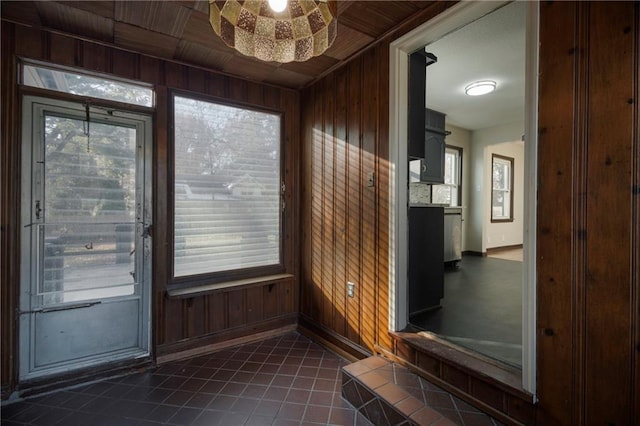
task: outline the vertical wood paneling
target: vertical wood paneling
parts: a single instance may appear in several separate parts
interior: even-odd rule
[[[246,317],[247,323],[252,323],[261,321],[263,318],[263,302],[262,298],[263,294],[263,289],[260,287],[253,287],[246,290]]]
[[[295,284],[293,280],[288,282],[284,282],[278,286],[278,298],[279,302],[278,307],[278,314],[282,315],[297,311],[296,307],[295,298],[296,293],[295,288]]]
[[[205,298],[201,297],[195,297],[197,298],[187,299],[186,317],[187,327],[187,337],[191,338],[200,336],[205,334],[206,317],[205,306]]]
[[[260,105],[264,105],[264,100],[263,87],[260,83],[250,82],[247,89],[247,99],[250,103]]]
[[[184,66],[176,63],[166,62],[164,66],[165,72],[165,83],[168,88],[177,89],[188,89],[188,69]]]
[[[1,343],[2,347],[0,363],[0,375],[2,398],[7,397],[15,384],[16,369],[14,369],[14,355],[17,351],[16,342],[14,309],[17,305],[19,275],[19,215],[17,207],[20,203],[19,175],[20,171],[11,165],[20,164],[20,151],[10,142],[18,131],[19,111],[5,106],[18,103],[16,80],[16,62],[12,54],[15,48],[13,41],[16,35],[15,26],[3,24],[1,28],[1,47],[3,55],[0,65],[0,73],[2,77],[0,84],[0,97],[2,105],[0,119],[2,123],[0,130],[0,220],[1,226],[0,255],[0,299],[3,305],[0,311]]]
[[[347,125],[347,96],[335,96],[335,158],[334,207],[335,211],[334,220],[335,243],[334,248],[335,276],[336,288],[333,306],[334,312],[333,316],[334,321],[333,330],[340,335],[346,336],[346,284],[348,280],[346,272],[347,247],[347,238],[346,221],[348,193],[346,180],[347,172]],[[347,93],[348,75],[345,67],[336,73],[335,94]]]
[[[145,56],[139,56],[138,62],[139,64],[139,70],[138,72],[140,80],[149,83],[157,85],[165,85],[164,68],[164,62],[157,59]],[[164,105],[158,101],[157,105]]]
[[[189,68],[187,78],[188,90],[195,92],[202,93],[206,93],[206,72],[200,69]]]
[[[372,350],[377,342],[379,291],[388,292],[388,276],[379,275],[380,253],[389,253],[380,243],[388,244],[388,240],[379,238],[379,209],[388,207],[379,204],[380,189],[388,190],[388,184],[377,181],[381,174],[388,180],[388,172],[380,173],[382,163],[378,161],[379,137],[379,50],[373,49],[337,72],[329,75],[304,94],[302,104],[308,107],[303,114],[312,124],[312,132],[304,132],[308,136],[305,156],[311,163],[305,167],[304,190],[311,193],[302,199],[309,205],[303,211],[302,225],[309,225],[310,240],[304,247],[303,258],[310,257],[310,273],[303,272],[303,301],[311,296],[311,302],[303,304],[302,313],[350,341]],[[355,298],[346,297],[346,281],[355,283]],[[375,182],[371,187],[367,184],[370,174]]]
[[[376,170],[377,154],[376,150],[378,117],[378,74],[377,49],[371,49],[363,55],[363,69],[362,98],[362,167],[360,177],[360,185],[362,192],[362,239],[361,246],[363,263],[362,276],[359,284],[362,295],[361,306],[364,323],[361,332],[364,344],[369,348],[373,348],[375,344],[375,332],[377,308],[378,278],[376,274],[377,270],[377,236],[376,220],[378,207],[376,203]],[[374,182],[372,186],[368,182],[372,174]]]
[[[607,424],[631,424],[631,383],[633,337],[631,324],[632,292],[630,274],[633,224],[628,219],[632,217],[632,168],[634,107],[629,101],[634,95],[634,57],[620,52],[632,52],[634,34],[640,29],[634,25],[633,3],[615,6],[594,2],[589,4],[590,10],[586,24],[589,29],[588,56],[589,60],[588,77],[589,109],[586,123],[588,152],[586,164],[588,174],[586,182],[588,190],[586,204],[586,286],[585,387],[585,419],[592,423]],[[608,383],[614,383],[623,392],[612,392],[607,389]],[[618,220],[611,215],[619,215],[628,220]],[[635,85],[640,78],[635,74]]]
[[[538,148],[538,163],[544,166],[545,173],[539,170],[538,189],[540,202],[538,208],[537,259],[539,263],[537,293],[538,297],[537,344],[539,353],[554,353],[554,357],[538,357],[538,373],[537,384],[540,399],[544,401],[539,416],[549,423],[571,424],[572,410],[571,397],[573,376],[572,369],[573,355],[572,312],[564,307],[573,305],[572,281],[573,277],[571,266],[573,254],[569,248],[574,234],[571,219],[572,207],[570,197],[558,203],[546,203],[544,198],[567,192],[573,186],[572,165],[572,140],[575,104],[573,98],[574,76],[574,56],[580,53],[574,38],[577,12],[575,3],[556,2],[552,3],[541,3],[540,19],[544,29],[540,33],[539,125]],[[567,31],[551,31],[562,28]],[[565,247],[559,252],[556,247]]]
[[[38,59],[45,58],[45,47],[44,45],[45,33],[37,29],[31,27],[19,26],[15,26],[15,55],[25,57]]]
[[[248,102],[248,87],[249,83],[246,81],[238,79],[231,79],[228,83],[230,91],[229,92],[229,97],[236,100],[243,102]]]
[[[389,115],[382,106],[389,104],[389,77],[388,69],[389,59],[389,44],[380,44],[378,48],[378,67],[379,71],[378,80],[378,118],[377,159],[378,163],[376,171],[377,206],[389,206]],[[391,348],[392,343],[391,338],[387,331],[389,324],[389,208],[379,208],[377,212],[377,221],[376,225],[378,238],[377,245],[378,254],[377,269],[377,286],[378,290],[377,299],[377,312],[376,343],[383,347]]]
[[[318,321],[322,321],[321,314],[324,300],[322,290],[323,258],[324,254],[322,248],[324,235],[323,198],[322,190],[323,184],[323,163],[324,139],[322,130],[323,124],[323,115],[322,106],[323,94],[321,86],[316,86],[312,100],[313,112],[312,131],[310,144],[311,158],[310,169],[306,172],[310,172],[311,222],[311,245],[306,247],[311,251],[307,254],[311,257],[311,291],[312,296],[310,310],[306,313]]]
[[[180,340],[186,338],[186,332],[185,309],[186,301],[183,299],[170,299],[164,298],[164,308],[163,312],[164,316],[162,320],[164,324],[164,333],[159,340],[158,344],[164,344]]]
[[[131,52],[117,50],[112,52],[112,71],[114,75],[128,79],[135,80],[140,78],[139,73],[140,68],[137,63],[139,56]]]
[[[322,255],[322,267],[321,282],[323,302],[322,306],[321,323],[329,328],[333,328],[334,296],[336,284],[334,275],[335,255],[334,246],[335,242],[334,203],[334,162],[335,140],[333,136],[334,124],[334,84],[333,74],[324,80],[323,92],[322,117],[322,135],[323,143],[322,166],[322,189],[318,196],[322,198],[322,222],[323,236],[321,249]]]
[[[632,305],[631,320],[633,332],[632,346],[629,350],[633,353],[632,370],[632,389],[630,393],[631,401],[640,401],[640,80],[640,54],[636,53],[634,59],[635,91],[633,95],[634,116],[632,159],[633,159],[632,172],[633,183],[632,188],[633,199],[632,204],[632,229],[631,233],[632,241],[631,255]],[[633,36],[632,52],[640,52],[640,5],[636,4]],[[636,403],[631,416],[630,424],[640,424],[640,404]]]
[[[638,422],[639,349],[638,240],[638,161],[639,7],[638,2],[540,2],[540,45],[537,264],[538,324],[537,385],[539,400],[536,416],[539,424],[634,424]],[[310,163],[304,170],[304,186],[313,194],[304,198],[303,232],[318,232],[312,212],[319,208],[330,212],[315,199],[320,194],[326,199],[327,158],[334,157],[332,218],[323,218],[339,236],[342,214],[346,225],[345,277],[357,283],[356,299],[346,299],[347,328],[342,335],[337,323],[341,301],[334,292],[334,332],[361,346],[389,345],[386,333],[388,314],[388,163],[388,43],[382,42],[303,92],[303,118],[313,109],[313,129],[326,128],[328,115],[334,117],[335,145],[330,149],[305,135],[304,144]],[[313,261],[311,275],[303,272],[302,297],[311,297],[310,306],[323,302],[316,288],[328,285],[329,272],[318,273],[317,268],[332,267],[334,283],[338,281],[340,265]],[[345,128],[348,147],[344,172],[339,160],[339,128]],[[344,215],[338,201],[343,173],[348,196]],[[321,313],[302,306],[303,313],[319,324],[324,324]],[[303,256],[317,256],[318,240],[303,246]],[[342,123],[340,92],[347,93],[346,122]],[[376,171],[374,190],[365,186],[368,172]],[[328,102],[317,97],[333,96],[335,114],[325,110]],[[333,251],[340,252],[340,238],[333,239]],[[327,90],[328,78],[335,82],[335,90]],[[342,90],[342,73],[347,76],[347,86]],[[317,186],[317,179],[323,179],[324,187]],[[614,382],[621,385],[612,392]]]
[[[152,304],[154,315],[154,321],[152,325],[156,345],[161,345],[173,338],[180,338],[179,334],[173,330],[169,332],[177,322],[167,309],[168,300],[165,296],[166,285],[170,278],[167,268],[154,267],[152,271],[153,290],[152,295]],[[157,108],[154,124],[154,132],[153,161],[155,165],[153,169],[155,186],[158,192],[168,193],[168,165],[169,159],[167,126],[160,123],[167,123],[168,117],[168,112],[166,108]],[[152,254],[154,265],[167,260],[169,249],[169,237],[167,227],[159,224],[165,224],[169,221],[168,210],[168,202],[167,197],[159,197],[154,197],[153,228],[153,250]],[[169,101],[169,95],[165,86],[157,85],[155,92],[157,105],[167,105]],[[140,74],[153,76],[153,81],[159,80],[161,75],[150,73],[149,69],[153,62],[147,62],[142,57]]]
[[[226,322],[227,314],[227,309],[224,294],[215,294],[213,295],[206,296],[207,300],[209,318],[208,327],[208,332],[212,333],[223,330],[228,327]]]
[[[50,34],[50,51],[48,60],[55,63],[68,66],[78,66],[78,42],[73,38],[56,34]]]
[[[228,300],[227,302],[228,310],[228,326],[231,328],[238,327],[246,323],[245,314],[246,305],[245,300],[246,294],[245,290],[240,289],[238,290],[234,290],[224,293]]]
[[[263,312],[265,319],[272,318],[277,316],[279,311],[279,299],[278,288],[274,284],[270,284],[262,287],[263,297]]]
[[[207,84],[208,88],[207,90],[207,94],[218,97],[228,97],[228,87],[229,89],[228,81],[228,77],[222,75],[209,73],[207,77]]]
[[[273,88],[266,88],[263,92],[263,100],[267,106],[283,109],[284,133],[283,138],[285,147],[290,147],[282,153],[284,164],[284,174],[285,192],[284,197],[285,205],[283,229],[284,235],[283,251],[287,254],[299,253],[300,245],[299,228],[300,202],[300,168],[301,150],[298,141],[301,129],[300,124],[300,111],[299,107],[300,99],[296,92],[282,91],[278,97],[273,96]],[[295,283],[299,282],[300,260],[298,256],[284,255],[285,269],[295,276]],[[297,311],[298,292],[294,289],[295,310]]]
[[[638,119],[639,3],[565,3],[541,3],[538,183],[538,372],[538,421],[547,424],[635,424],[638,420],[637,390],[639,386],[638,369],[638,265],[633,259],[638,250],[637,192]],[[552,202],[560,194],[567,194],[558,202]]]
[[[362,293],[361,284],[362,259],[360,250],[362,237],[361,218],[362,211],[361,168],[362,161],[361,150],[361,114],[362,104],[361,95],[362,61],[354,60],[348,66],[348,92],[347,135],[348,144],[347,149],[347,174],[346,178],[349,196],[347,204],[347,276],[349,281],[355,283],[358,287],[353,298],[347,298],[347,338],[357,344],[361,344],[360,329],[362,323],[360,303]]]
[[[112,50],[102,45],[91,43],[87,41],[83,41],[81,44],[82,54],[81,56],[82,60],[82,67],[88,70],[103,73],[111,72],[111,54]]]
[[[313,294],[312,288],[313,278],[314,252],[311,248],[313,244],[315,229],[313,225],[313,194],[312,181],[313,159],[314,113],[315,109],[310,107],[314,102],[314,89],[304,91],[302,95],[303,102],[306,102],[307,107],[301,110],[302,132],[302,139],[303,143],[301,157],[301,169],[305,171],[301,177],[300,211],[302,216],[300,233],[301,237],[301,250],[306,254],[300,257],[301,266],[300,277],[304,287],[300,294],[300,311],[311,317]]]

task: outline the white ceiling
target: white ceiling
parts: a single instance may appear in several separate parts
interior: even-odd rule
[[[475,130],[517,122],[523,122],[524,118],[525,48],[525,1],[515,1],[466,26],[459,29],[428,45],[426,51],[435,54],[438,62],[427,67],[426,103],[429,108],[445,113],[447,123],[469,130]],[[497,89],[489,95],[470,97],[464,93],[464,87],[471,82],[487,79],[497,82]]]

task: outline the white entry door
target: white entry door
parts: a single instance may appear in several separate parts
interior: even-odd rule
[[[20,303],[20,380],[31,379],[149,355],[150,329],[150,278],[151,244],[148,230],[151,222],[151,117],[81,104],[27,96],[23,101],[21,284]]]

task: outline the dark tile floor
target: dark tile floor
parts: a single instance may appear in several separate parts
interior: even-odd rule
[[[341,397],[341,367],[348,362],[296,333],[245,345],[204,356],[165,364],[154,370],[67,389],[5,405],[1,408],[2,425],[120,426],[171,425],[211,426],[218,425],[371,425],[368,421]]]
[[[443,308],[425,313],[416,318],[412,318],[411,324],[419,328],[433,332],[452,342],[517,367],[521,367],[522,349],[522,262],[475,256],[465,256],[455,269],[445,269],[445,278],[444,297],[441,302]]]

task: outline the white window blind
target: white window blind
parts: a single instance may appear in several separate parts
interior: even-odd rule
[[[281,119],[279,115],[178,96],[174,96],[174,269],[174,277],[229,271],[281,264],[281,171],[280,145]]]

